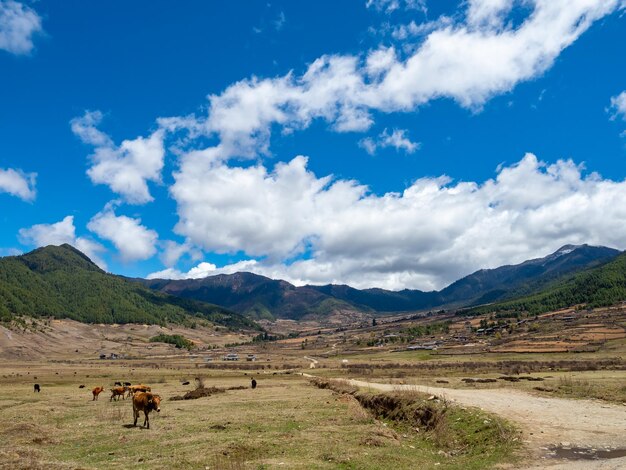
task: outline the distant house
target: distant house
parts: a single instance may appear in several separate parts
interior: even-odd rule
[[[238,361],[239,359],[239,358],[238,354],[234,353],[230,353],[223,356],[223,358],[224,361]]]
[[[248,354],[246,358],[247,361],[256,361],[257,358],[256,357],[254,354]]]

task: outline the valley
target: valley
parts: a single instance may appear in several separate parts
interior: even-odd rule
[[[376,468],[380,459],[399,468],[617,468],[625,463],[622,453],[626,446],[621,433],[626,397],[626,301],[596,307],[583,303],[545,312],[512,308],[509,300],[474,306],[449,307],[384,313],[335,300],[331,311],[292,318],[243,316],[232,303],[228,307],[156,293],[154,297],[136,282],[98,272],[69,249],[51,250],[25,256],[30,275],[12,259],[8,269],[36,280],[38,289],[66,289],[75,277],[85,283],[101,282],[115,286],[102,300],[114,299],[122,319],[130,317],[137,293],[156,315],[168,315],[170,320],[89,323],[58,314],[5,316],[0,328],[0,402],[4,439],[0,449],[0,460],[11,468],[100,468],[105,462],[144,468]],[[151,417],[150,431],[132,427],[130,400],[109,400],[107,395],[115,382],[146,383],[161,396],[163,412]],[[551,280],[542,293],[593,274],[597,278],[622,266],[622,255],[614,260]],[[141,437],[147,433],[165,443],[146,445]],[[105,387],[101,400],[92,400],[91,388]],[[3,291],[6,298],[16,284],[7,283]],[[251,377],[259,384],[253,391],[250,386]],[[32,392],[35,382],[42,392]]]

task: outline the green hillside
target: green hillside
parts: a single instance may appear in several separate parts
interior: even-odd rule
[[[525,311],[532,314],[536,314],[578,305],[583,305],[590,308],[608,306],[626,300],[626,253],[623,253],[612,261],[597,268],[587,270],[566,279],[552,283],[545,289],[533,295],[521,297],[505,302],[482,306],[469,310],[471,314],[508,311]]]
[[[192,322],[195,316],[233,328],[259,328],[256,324],[233,312],[211,304],[179,298],[156,292],[121,277],[105,273],[79,251],[68,245],[43,247],[24,255],[0,258],[0,319],[7,320],[20,315],[39,317],[67,318],[87,323],[137,323],[164,324],[169,322],[183,324]]]

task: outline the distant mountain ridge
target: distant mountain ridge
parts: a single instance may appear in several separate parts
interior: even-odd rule
[[[211,276],[199,279],[179,280],[154,279],[141,281],[148,287],[174,295],[218,304],[254,318],[281,318],[300,319],[312,316],[326,316],[336,309],[363,311],[373,313],[401,312],[435,308],[468,306],[505,299],[538,291],[557,279],[609,262],[621,253],[613,248],[584,245],[566,245],[546,257],[526,261],[516,265],[508,265],[493,269],[483,269],[462,278],[440,291],[425,292],[417,290],[390,291],[378,288],[358,289],[345,285],[302,286],[297,287],[285,281],[276,280],[250,273]]]
[[[581,271],[571,276],[558,279],[548,285],[544,288],[528,295],[516,297],[512,299],[481,306],[468,310],[468,313],[517,312],[522,311],[537,314],[574,306],[584,306],[588,308],[593,308],[609,306],[626,301],[626,253],[622,253],[610,261],[594,268]]]
[[[240,272],[230,275],[222,274],[205,278],[176,281],[163,279],[147,280],[141,280],[145,285],[156,290],[184,298],[204,301],[227,307],[252,318],[261,319],[288,318],[300,319],[308,315],[323,314],[337,308],[356,310],[351,304],[325,294],[307,286],[297,287],[283,280],[276,280],[246,272]]]
[[[21,315],[36,317],[68,318],[86,323],[147,323],[151,324],[180,323],[190,323],[199,318],[234,328],[259,329],[258,325],[237,313],[222,307],[188,299],[184,299],[153,291],[119,276],[105,273],[85,255],[70,245],[65,244],[60,246],[47,246],[23,255],[0,258],[0,319],[9,320]]]

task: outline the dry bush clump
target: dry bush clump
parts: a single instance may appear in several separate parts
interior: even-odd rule
[[[175,396],[170,398],[170,400],[175,401],[183,400],[196,399],[213,395],[219,393],[224,393],[228,390],[241,390],[246,389],[249,387],[241,386],[235,386],[226,388],[214,387],[207,387],[205,381],[206,378],[202,376],[197,376],[199,377],[195,377],[196,385],[195,389],[187,392],[182,396]]]
[[[182,396],[174,396],[169,399],[173,401],[183,400],[196,399],[213,395],[217,393],[224,393],[226,390],[222,388],[214,387],[206,387],[202,386],[190,391],[186,393]]]
[[[384,427],[380,426],[375,432],[369,435],[361,440],[361,445],[376,447],[385,447],[391,445],[396,446],[400,446],[400,441],[399,437],[397,433],[391,429]]]

